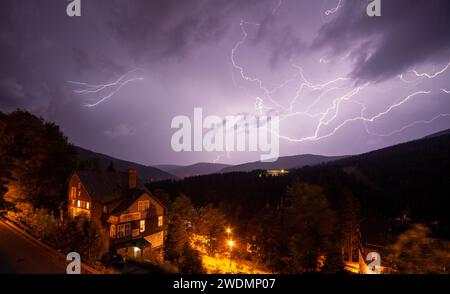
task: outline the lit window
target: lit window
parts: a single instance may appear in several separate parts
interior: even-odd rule
[[[143,232],[145,232],[145,220],[140,220],[140,230],[141,234]]]
[[[163,216],[158,216],[158,227],[162,227],[163,225]]]
[[[81,207],[81,202],[79,199],[77,202],[77,207]]]
[[[117,238],[121,238],[125,237],[125,225],[123,224],[119,225],[117,227]]]
[[[111,225],[110,228],[110,236],[111,238],[115,238],[116,236],[116,227],[115,225]]]
[[[144,201],[138,201],[138,211],[141,212],[148,211],[150,207],[150,201],[148,200]]]
[[[125,226],[125,236],[130,236],[131,234],[131,223],[126,223]]]
[[[103,213],[107,214],[108,212],[108,207],[109,206],[105,205],[103,207]]]
[[[86,202],[86,209],[89,210],[90,208],[90,202]]]

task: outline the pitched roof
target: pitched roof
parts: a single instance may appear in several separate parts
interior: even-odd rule
[[[143,194],[146,193],[151,196],[151,195],[147,190],[141,189],[133,189],[128,191],[126,198],[109,214],[114,215],[118,215],[120,214],[130,206],[132,205],[135,200]]]
[[[106,203],[121,199],[127,196],[130,190],[128,187],[128,183],[129,176],[127,172],[112,172],[90,171],[75,171],[91,198],[95,201],[98,201],[102,203]],[[144,189],[142,182],[138,179],[137,182],[137,188],[132,190]]]

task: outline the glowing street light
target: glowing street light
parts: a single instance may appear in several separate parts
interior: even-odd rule
[[[231,263],[232,257],[233,247],[235,246],[235,242],[234,241],[230,239],[230,241],[229,239],[227,243],[228,245],[230,250],[229,261],[229,268],[231,271]]]
[[[232,229],[229,227],[227,229],[226,227],[226,232],[229,236],[232,232]]]

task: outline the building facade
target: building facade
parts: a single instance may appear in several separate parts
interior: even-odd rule
[[[130,170],[126,172],[108,172],[74,171],[69,179],[68,200],[68,212],[71,217],[75,217],[79,215],[84,215],[92,221],[98,221],[102,226],[109,237],[111,249],[129,258],[140,260],[150,259],[151,254],[163,247],[166,231],[166,220],[167,208],[140,183],[135,170]]]

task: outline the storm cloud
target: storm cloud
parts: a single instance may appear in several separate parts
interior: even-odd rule
[[[412,99],[369,126],[374,133],[389,133],[416,120],[428,120],[440,112],[450,112],[449,95],[440,88],[448,89],[448,70],[435,79],[419,79],[411,84],[403,82],[396,76],[416,67],[434,72],[450,61],[450,2],[443,0],[382,0],[382,17],[370,18],[365,13],[367,0],[348,0],[334,13],[327,15],[327,11],[337,6],[338,0],[96,0],[82,0],[82,17],[70,17],[66,15],[67,0],[0,0],[0,112],[23,108],[60,125],[72,143],[100,152],[146,164],[157,163],[189,163],[214,160],[220,156],[230,164],[259,158],[257,154],[174,153],[170,147],[172,117],[179,115],[191,115],[195,107],[203,107],[205,114],[222,116],[240,113],[255,113],[255,104],[277,113],[285,113],[292,106],[292,112],[303,112],[316,100],[310,112],[318,112],[333,108],[333,99],[351,91],[353,86],[371,82],[372,86],[339,106],[334,121],[320,131],[324,134],[349,117],[361,114],[361,102],[365,105],[365,115],[380,113],[416,90],[426,90],[432,93],[423,99]],[[392,136],[378,137],[368,133],[361,121],[347,124],[329,138],[301,143],[282,140],[281,145],[282,155],[313,153],[336,155],[362,152],[400,142],[449,127],[449,119],[443,118],[428,124],[418,124]],[[280,128],[285,137],[299,138],[314,134],[316,122],[309,117],[291,115]],[[125,78],[140,78],[123,86],[85,95],[78,92],[78,85],[111,83],[134,69],[139,69]],[[324,84],[339,77],[349,77],[349,83],[333,84],[325,90],[299,89],[304,77],[311,84]],[[118,91],[94,107],[85,107],[109,96],[111,90]],[[266,89],[277,89],[268,96]]]
[[[313,43],[313,48],[325,48],[331,50],[336,55],[350,54],[355,62],[351,76],[361,81],[382,81],[399,74],[415,65],[430,62],[438,64],[450,60],[450,2],[445,0],[417,0],[413,1],[407,0],[382,1],[382,17],[368,17],[366,13],[367,1],[345,1],[334,19],[322,27]]]

